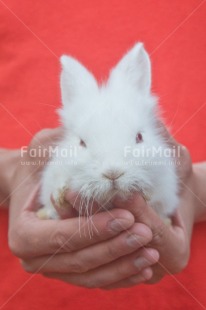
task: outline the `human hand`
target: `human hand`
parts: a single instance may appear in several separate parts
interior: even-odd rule
[[[23,268],[29,272],[36,272],[41,273],[49,277],[60,279],[67,282],[86,287],[105,287],[118,282],[124,281],[129,277],[133,277],[133,283],[138,283],[151,277],[151,270],[146,268],[158,260],[158,251],[147,248],[147,252],[142,247],[152,240],[152,234],[150,229],[142,223],[134,223],[134,217],[129,211],[121,209],[116,209],[92,215],[93,228],[94,227],[92,236],[90,233],[89,223],[86,218],[81,217],[81,227],[79,227],[79,218],[75,217],[62,220],[41,220],[37,217],[35,211],[39,208],[38,199],[39,181],[42,169],[47,159],[39,155],[34,157],[30,156],[30,152],[26,152],[23,157],[19,157],[19,164],[14,175],[11,188],[11,197],[9,215],[9,243],[11,251],[21,259]],[[55,130],[46,130],[42,131],[35,136],[28,149],[39,149],[40,146],[46,147],[57,140],[61,135],[61,129]],[[143,262],[142,257],[148,258]],[[139,263],[136,259],[140,259]]]
[[[161,280],[165,275],[178,273],[184,269],[188,262],[190,254],[190,242],[192,233],[193,225],[202,206],[200,206],[199,197],[197,186],[197,176],[192,166],[190,155],[187,149],[176,142],[169,134],[165,128],[164,130],[164,134],[173,146],[180,149],[178,172],[180,179],[180,185],[181,189],[179,206],[172,219],[172,225],[167,225],[148,205],[141,196],[134,196],[132,200],[125,202],[117,199],[115,203],[116,207],[125,209],[131,212],[134,216],[136,222],[147,225],[151,230],[153,234],[153,239],[147,246],[157,250],[160,256],[159,261],[151,267],[152,271],[152,278],[146,283],[155,283]],[[114,285],[108,287],[111,288],[119,287],[122,283],[117,283]],[[128,281],[128,283],[124,283],[124,286],[130,286],[133,284]]]

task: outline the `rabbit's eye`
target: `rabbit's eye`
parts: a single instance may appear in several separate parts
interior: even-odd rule
[[[80,142],[80,144],[82,147],[86,147],[86,143],[81,139]]]
[[[136,143],[140,143],[143,142],[143,137],[141,133],[137,133],[136,138]]]

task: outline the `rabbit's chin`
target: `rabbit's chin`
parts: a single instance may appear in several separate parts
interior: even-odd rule
[[[77,210],[80,215],[82,215],[89,214],[89,215],[107,210],[111,209],[113,207],[112,204],[112,200],[117,196],[119,196],[119,190],[113,188],[113,189],[105,191],[101,193],[100,192],[96,193],[94,192],[88,193],[88,191],[86,196],[83,192],[80,197],[79,195],[78,203],[75,203],[73,207]]]
[[[132,192],[132,191],[120,189],[114,187],[109,190],[104,192],[105,193],[98,193],[98,197],[97,195],[91,193],[91,196],[87,197],[82,196],[81,198],[81,202],[74,205],[74,208],[78,211],[79,215],[91,215],[100,212],[109,210],[113,208],[114,206],[113,201],[117,198],[125,201],[131,198],[135,193],[139,193],[141,195],[145,198],[146,194],[140,189],[137,190]]]

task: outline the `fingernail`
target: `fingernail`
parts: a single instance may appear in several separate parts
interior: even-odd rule
[[[132,224],[131,220],[127,219],[117,219],[110,221],[108,224],[109,228],[113,231],[116,232],[120,232],[130,227]]]
[[[149,261],[143,257],[141,257],[137,258],[134,262],[135,267],[137,267],[139,271],[140,270],[141,270],[146,267],[150,265]]]
[[[69,203],[73,204],[75,201],[77,197],[77,194],[73,192],[70,192],[68,189],[65,193],[65,198]]]
[[[135,248],[140,247],[141,243],[140,245],[140,237],[138,235],[132,234],[134,235],[131,235],[126,238],[126,242],[128,246],[133,247]]]

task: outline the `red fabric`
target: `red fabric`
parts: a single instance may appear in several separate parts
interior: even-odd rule
[[[59,123],[54,110],[60,105],[59,74],[60,70],[58,57],[65,52],[78,58],[100,79],[107,77],[109,70],[125,52],[129,48],[137,41],[143,41],[151,56],[153,68],[153,91],[160,96],[160,102],[165,112],[164,115],[176,138],[190,149],[194,161],[206,160],[205,119],[206,115],[205,100],[206,60],[205,56],[206,38],[205,34],[206,20],[206,2],[198,0],[156,0],[111,0],[107,1],[85,0],[36,1],[28,0],[5,0],[0,2],[0,83],[1,87],[0,98],[0,146],[15,148],[28,143],[34,133],[45,127],[54,127]],[[206,249],[205,245],[206,225],[200,224],[195,227],[192,243],[191,258],[189,265],[179,276],[165,278],[160,284],[152,286],[142,286],[130,289],[107,292],[99,290],[89,290],[75,287],[53,280],[46,279],[39,275],[31,276],[23,271],[17,259],[7,249],[7,211],[0,211],[1,246],[0,263],[0,309],[8,310],[29,309],[124,309],[201,309],[206,308],[206,282],[205,273]]]

